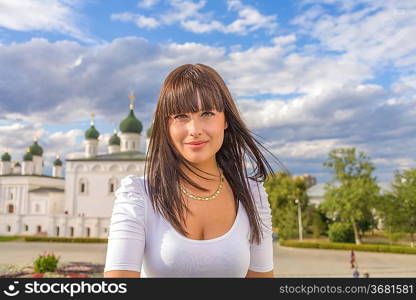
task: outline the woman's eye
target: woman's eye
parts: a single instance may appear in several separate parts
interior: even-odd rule
[[[178,115],[174,116],[174,119],[183,119],[187,118],[187,115],[181,114],[183,115]]]
[[[209,112],[205,112],[201,115],[206,116],[211,116],[216,115],[212,112],[211,112],[207,111]]]

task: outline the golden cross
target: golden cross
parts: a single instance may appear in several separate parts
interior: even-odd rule
[[[95,113],[91,113],[91,115],[92,119],[90,123],[92,127],[94,124],[94,120],[93,120],[95,117],[96,116]]]
[[[134,107],[135,96],[133,91],[132,90],[129,94],[130,104],[130,109],[132,110]]]

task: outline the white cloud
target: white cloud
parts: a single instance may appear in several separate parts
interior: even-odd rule
[[[216,31],[228,34],[234,34],[245,35],[251,32],[263,29],[272,34],[277,28],[276,15],[267,16],[262,14],[255,8],[251,6],[242,4],[242,1],[228,1],[228,9],[232,11],[236,11],[238,16],[235,20],[228,24],[225,24],[214,18],[212,12],[204,12],[202,11],[206,4],[206,0],[201,0],[197,2],[190,0],[168,0],[171,9],[158,15],[150,16],[145,16],[141,14],[133,14],[128,12],[111,15],[111,19],[126,22],[132,22],[141,28],[155,28],[161,25],[169,25],[178,24],[183,28],[188,31],[196,33],[207,33]]]
[[[181,24],[183,28],[189,31],[196,33],[208,33],[216,30],[220,31],[224,31],[224,25],[221,23],[217,21],[212,21],[209,23],[201,23],[200,21],[194,20],[191,20],[187,21],[183,21]]]
[[[239,105],[242,109],[244,118],[251,128],[270,128],[284,126],[324,126],[336,124],[350,120],[354,123],[363,116],[361,111],[369,109],[376,106],[377,102],[384,103],[380,101],[385,95],[385,91],[380,87],[371,85],[361,86],[353,87],[344,87],[341,89],[328,90],[317,96],[310,94],[286,100],[277,98],[262,101],[250,100],[238,100]],[[321,132],[324,132],[322,127]]]
[[[318,140],[308,141],[286,142],[280,147],[273,148],[273,151],[279,155],[289,158],[307,159],[316,158],[326,158],[331,150],[335,148],[342,147],[352,147],[346,144],[341,140],[335,139],[326,139],[322,140],[316,139]]]
[[[65,158],[68,153],[81,149],[81,145],[77,143],[77,137],[83,136],[84,132],[79,129],[73,129],[66,132],[61,131],[55,132],[47,136],[45,136],[46,142],[44,142],[44,154],[46,157],[55,158],[56,155],[60,155],[61,158]]]
[[[97,41],[86,33],[79,23],[82,21],[82,16],[76,12],[75,2],[70,2],[62,0],[46,0],[42,1],[26,0],[13,1],[5,0],[0,0],[0,27],[18,31],[48,31],[61,33],[72,37],[78,40],[89,43],[94,43]]]
[[[150,17],[146,17],[142,15],[138,14],[125,13],[121,13],[119,14],[112,14],[111,17],[112,20],[117,20],[125,22],[129,22],[131,21],[135,23],[139,28],[148,28],[150,29],[158,27],[161,23],[154,18]]]
[[[37,123],[10,122],[9,122],[2,121],[4,122],[0,122],[0,132],[1,136],[0,143],[0,151],[8,150],[12,157],[12,161],[20,161],[25,153],[25,149],[33,143],[33,139],[37,136],[40,140],[46,133],[41,124]]]
[[[150,8],[156,5],[159,1],[160,0],[144,0],[140,1],[137,5],[138,7],[145,8]]]
[[[137,26],[147,28],[155,28],[159,26],[159,22],[154,18],[142,16],[138,16],[138,17],[136,20],[136,22]]]
[[[259,29],[267,29],[270,33],[275,31],[277,27],[276,19],[277,17],[275,15],[267,16],[261,14],[258,10],[253,7],[247,5],[243,5],[240,1],[233,0],[229,2],[229,10],[237,10],[239,18],[234,21],[230,24],[226,26],[224,32],[229,33],[245,34]]]
[[[163,23],[168,25],[172,24],[176,22],[181,22],[193,18],[199,19],[209,15],[200,13],[200,10],[206,5],[206,0],[201,0],[195,3],[191,0],[168,0],[169,3],[173,9],[170,11],[161,15],[160,18]]]
[[[273,43],[277,45],[285,45],[293,43],[296,41],[296,35],[292,34],[291,35],[283,36],[279,36],[272,39]]]
[[[416,67],[414,56],[416,49],[416,42],[409,37],[416,36],[416,2],[405,0],[399,1],[389,0],[371,1],[365,0],[351,1],[352,5],[343,5],[347,1],[334,0],[328,1],[316,0],[307,2],[312,2],[318,5],[311,8],[313,14],[307,12],[296,18],[293,23],[301,26],[303,33],[319,40],[322,47],[318,50],[326,49],[339,51],[349,58],[380,69],[390,65],[398,67]],[[336,12],[332,13],[319,7],[319,3],[333,4]],[[360,4],[363,8],[355,9]]]
[[[220,64],[220,70],[226,74],[230,85],[237,96],[248,95],[252,96],[260,94],[280,94],[303,93],[319,96],[324,91],[330,89],[339,88],[349,85],[356,85],[366,79],[372,79],[372,74],[370,68],[357,62],[345,58],[326,56],[323,57],[292,53],[294,37],[283,36],[273,39],[274,45],[270,46],[254,47],[241,51],[234,51],[229,54],[229,58]],[[284,43],[280,42],[276,44],[276,39],[286,39]]]

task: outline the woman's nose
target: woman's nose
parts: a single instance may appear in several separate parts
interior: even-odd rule
[[[202,134],[202,127],[199,121],[194,118],[193,117],[189,123],[188,121],[188,131],[191,136],[198,136]]]

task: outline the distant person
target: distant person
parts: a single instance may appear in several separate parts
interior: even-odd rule
[[[368,270],[364,270],[363,273],[363,277],[365,278],[369,278],[370,276]]]
[[[140,277],[142,272],[147,277],[273,277],[273,252],[271,210],[263,183],[266,178],[273,170],[259,149],[262,144],[255,140],[240,115],[237,107],[224,81],[214,69],[202,64],[187,64],[177,68],[168,75],[162,86],[156,108],[144,173],[144,177],[130,175],[124,178],[116,194],[109,234],[104,277]],[[247,157],[253,165],[253,175],[249,177],[246,170]]]
[[[359,278],[360,274],[358,270],[358,268],[355,268],[352,275],[353,275],[354,278]]]
[[[351,250],[350,260],[351,266],[352,269],[356,267],[356,259],[355,254],[353,250]]]

